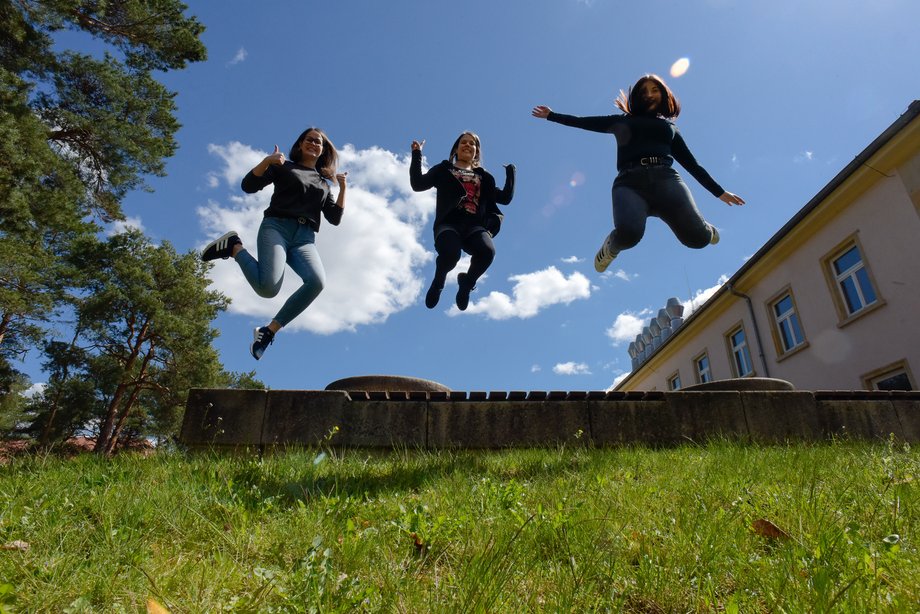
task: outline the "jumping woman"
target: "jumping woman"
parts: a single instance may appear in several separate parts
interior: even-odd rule
[[[303,285],[290,296],[268,325],[256,328],[250,350],[253,357],[259,360],[277,332],[305,310],[321,292],[325,283],[325,271],[315,245],[315,236],[319,229],[322,216],[333,225],[338,225],[342,218],[345,201],[347,173],[336,173],[337,150],[323,131],[317,128],[308,128],[294,141],[287,160],[276,144],[273,153],[267,156],[242,179],[242,191],[252,194],[274,183],[274,192],[259,229],[257,239],[258,261],[245,249],[237,233],[232,230],[210,244],[202,252],[202,261],[234,258],[249,283],[259,296],[270,298],[276,296],[281,289],[286,263],[303,279]],[[333,177],[339,185],[338,196],[334,199],[329,187]]]
[[[626,92],[621,91],[615,103],[624,114],[603,116],[579,117],[556,113],[546,106],[536,106],[532,111],[533,116],[565,125],[603,133],[612,133],[617,141],[617,175],[612,186],[612,198],[614,229],[605,239],[595,258],[595,269],[602,273],[622,250],[634,247],[643,237],[648,216],[660,217],[684,245],[697,249],[719,242],[719,235],[715,227],[704,220],[696,206],[688,188],[672,165],[675,160],[712,194],[728,205],[742,205],[746,202],[739,196],[724,190],[697,162],[689,150],[673,121],[680,114],[680,103],[660,77],[650,74],[642,77]]]
[[[437,188],[436,209],[433,229],[437,256],[434,277],[426,295],[425,304],[430,310],[437,305],[448,273],[455,268],[461,256],[461,249],[472,256],[469,270],[458,275],[458,290],[455,298],[457,307],[462,311],[468,307],[470,295],[477,281],[494,260],[495,250],[492,238],[498,234],[503,217],[495,204],[509,204],[513,197],[515,174],[515,166],[511,164],[505,166],[506,175],[504,188],[499,191],[493,176],[481,167],[481,148],[479,136],[470,132],[464,132],[458,137],[450,151],[449,159],[441,162],[422,174],[421,167],[423,141],[412,141],[412,157],[409,171],[411,188],[417,192]]]

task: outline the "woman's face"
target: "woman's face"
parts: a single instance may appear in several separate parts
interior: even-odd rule
[[[322,154],[324,141],[322,135],[318,132],[314,130],[310,130],[304,137],[300,145],[301,152],[304,158],[316,159]]]
[[[641,100],[645,111],[657,111],[662,103],[663,95],[661,90],[656,82],[647,78],[639,86],[639,100]]]
[[[458,144],[456,154],[458,162],[469,163],[478,158],[478,146],[474,137],[469,134],[463,134]]]

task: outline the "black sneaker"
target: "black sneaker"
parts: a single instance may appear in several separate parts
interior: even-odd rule
[[[254,328],[254,340],[250,348],[251,354],[257,361],[261,358],[268,346],[272,344],[275,334],[266,326]]]
[[[434,280],[428,290],[426,294],[425,300],[425,304],[427,308],[432,309],[438,304],[441,292],[443,289],[443,284],[441,287],[437,287]]]
[[[211,261],[217,259],[227,259],[232,255],[233,247],[238,244],[243,244],[236,231],[230,231],[219,238],[209,243],[203,251],[201,257],[203,261]]]
[[[475,285],[468,285],[467,281],[468,273],[460,273],[457,279],[459,287],[456,296],[456,304],[459,310],[464,311],[466,310],[469,304],[470,292],[475,289]]]

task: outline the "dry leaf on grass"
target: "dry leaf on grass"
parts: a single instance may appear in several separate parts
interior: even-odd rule
[[[770,521],[762,518],[752,522],[752,529],[756,535],[773,539],[789,539],[790,535]]]
[[[154,599],[152,598],[147,598],[146,604],[147,614],[170,614],[168,609],[167,609]]]
[[[30,548],[30,544],[27,542],[18,540],[11,542],[7,543],[0,546],[0,550],[19,551],[26,551]]]

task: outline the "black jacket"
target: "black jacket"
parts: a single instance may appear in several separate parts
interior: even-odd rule
[[[453,164],[446,159],[423,173],[421,169],[422,150],[413,150],[409,173],[411,186],[414,191],[419,192],[437,187],[436,207],[434,227],[438,226],[445,216],[455,209],[466,195],[466,191],[461,183],[450,170]],[[499,231],[504,217],[496,204],[508,205],[513,197],[515,177],[515,166],[511,164],[505,166],[506,175],[504,189],[497,189],[495,178],[484,169],[478,167],[471,170],[480,177],[479,223],[495,237]]]
[[[273,183],[274,191],[269,206],[264,213],[265,217],[276,217],[292,219],[306,218],[313,230],[319,232],[321,217],[325,217],[332,225],[338,225],[342,218],[343,208],[339,207],[330,190],[329,182],[314,169],[306,168],[288,160],[282,165],[270,165],[262,176],[255,176],[251,171],[242,179],[241,188],[246,193],[254,193]]]

